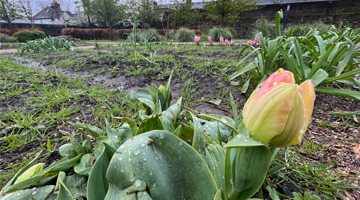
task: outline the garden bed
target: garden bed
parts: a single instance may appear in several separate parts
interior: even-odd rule
[[[104,128],[104,116],[113,124],[120,123],[113,116],[124,116],[134,118],[141,105],[126,97],[126,93],[152,84],[165,85],[172,70],[174,71],[171,87],[175,100],[181,96],[185,99],[185,109],[202,113],[231,116],[231,108],[229,98],[231,92],[240,111],[256,86],[252,81],[246,91],[242,86],[251,76],[253,81],[259,79],[250,71],[236,80],[241,83],[237,86],[231,85],[227,79],[235,70],[233,66],[241,49],[238,45],[232,48],[227,46],[210,46],[202,47],[186,45],[156,45],[152,48],[156,53],[155,64],[136,58],[131,50],[125,50],[119,47],[113,47],[94,50],[78,51],[46,52],[9,56],[12,60],[24,66],[16,65],[2,56],[0,71],[1,98],[0,109],[1,118],[0,131],[1,144],[0,165],[0,188],[4,185],[20,166],[24,165],[41,150],[40,143],[46,148],[48,138],[51,146],[43,156],[43,162],[47,165],[61,158],[59,154],[53,150],[68,141],[68,137],[61,134],[59,129],[74,133],[76,129],[69,122],[80,124],[82,122]],[[360,199],[360,189],[353,188],[335,191],[341,187],[333,183],[359,187],[360,159],[360,141],[359,126],[352,117],[340,116],[335,112],[360,110],[360,102],[340,97],[329,96],[321,94],[316,98],[312,121],[301,145],[295,146],[280,150],[273,165],[285,165],[282,169],[271,175],[264,185],[270,185],[286,196],[292,196],[291,192],[309,191],[320,196],[326,191],[343,198]],[[345,87],[342,85],[328,84],[332,87]],[[320,173],[317,173],[320,169],[326,169]],[[349,89],[359,91],[356,87]]]

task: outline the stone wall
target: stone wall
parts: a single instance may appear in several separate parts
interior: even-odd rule
[[[326,24],[339,26],[342,22],[343,25],[352,24],[354,28],[360,28],[360,0],[343,0],[341,1],[317,2],[301,3],[291,4],[290,7],[289,14],[287,22],[287,26],[290,26],[305,23],[315,22],[321,20]],[[232,27],[237,30],[239,38],[253,38],[252,34],[254,25],[259,18],[263,17],[273,22],[275,21],[276,12],[282,9],[284,12],[284,18],[287,8],[287,4],[281,5],[270,5],[264,6],[256,10],[241,13],[239,22],[232,24],[227,24],[227,27]],[[188,28],[195,28],[204,30],[220,25],[208,20],[207,21],[204,15],[201,23],[192,25]],[[283,25],[283,18],[280,25]]]

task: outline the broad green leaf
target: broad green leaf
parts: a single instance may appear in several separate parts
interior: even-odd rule
[[[209,121],[201,119],[199,119],[200,123],[202,124],[203,128],[205,131],[204,133],[208,135],[209,134],[216,138],[218,141],[221,137],[221,141],[227,143],[230,136],[232,129],[225,125],[217,121]],[[219,130],[220,132],[220,137],[219,136]]]
[[[339,76],[341,74],[346,66],[349,65],[350,62],[352,62],[354,56],[355,50],[354,51],[355,45],[350,45],[348,52],[346,54],[345,58],[341,61],[336,69],[336,74],[334,75]]]
[[[53,185],[49,185],[45,186],[31,189],[16,191],[18,192],[11,193],[3,196],[0,200],[35,200],[33,199],[40,200],[45,200],[53,190],[55,186]]]
[[[227,148],[233,148],[246,147],[263,146],[264,146],[264,144],[258,141],[256,141],[250,137],[247,136],[242,134],[239,134],[237,135],[224,146]]]
[[[189,144],[192,144],[192,140],[194,136],[194,128],[185,124],[182,123],[182,124],[177,127],[177,129],[172,133],[177,136]]]
[[[194,125],[194,135],[192,143],[192,147],[202,156],[205,156],[205,137],[204,130],[201,124],[200,125],[200,120],[191,113],[192,112],[187,111],[186,114],[187,121],[188,120],[192,120],[192,121]]]
[[[138,128],[134,120],[130,118],[124,117],[121,117],[116,119],[119,119],[128,124],[129,124],[131,130],[134,137],[136,135]]]
[[[6,194],[14,192],[25,188],[35,184],[45,178],[50,177],[56,175],[60,171],[65,171],[74,166],[78,161],[82,155],[81,154],[71,159],[65,158],[64,158],[59,161],[52,164],[48,167],[44,169],[34,176],[24,181],[10,186],[3,191],[2,190],[2,194]]]
[[[232,148],[226,152],[225,165],[225,176],[226,192],[228,195],[229,199],[233,199],[246,200],[255,194],[261,186],[266,176],[271,160],[271,156],[269,148],[263,145],[263,146],[242,147],[238,148]]]
[[[80,124],[69,122],[71,125],[77,128],[81,128],[86,130],[87,131],[95,138],[97,138],[97,137],[105,135],[106,132],[95,126],[89,125],[83,122],[83,124]]]
[[[133,136],[132,133],[132,131],[129,125],[129,124],[126,123],[122,124],[120,128],[116,129],[111,128],[111,126],[105,118],[106,126],[106,131],[110,141],[108,144],[112,145],[115,149],[119,147],[120,145]]]
[[[105,177],[110,161],[116,150],[111,146],[105,143],[104,144],[104,148],[101,154],[97,159],[94,164],[90,173],[88,182],[87,191],[87,199],[89,200],[93,200],[104,199],[107,193],[109,186],[107,181]]]
[[[159,115],[155,115],[147,119],[144,119],[141,123],[139,128],[136,134],[137,135],[153,130],[164,130],[164,127],[159,117]]]
[[[183,108],[183,101],[181,96],[176,102],[176,103],[172,105],[166,110],[162,112],[162,116],[163,116],[169,119],[169,121],[174,125],[172,126],[176,127],[178,120],[182,117],[180,116]]]
[[[345,90],[333,88],[320,87],[316,87],[315,90],[316,93],[319,93],[329,95],[338,96],[353,99],[359,101],[360,101],[360,92],[357,91]]]
[[[155,106],[153,99],[148,90],[144,89],[140,89],[134,93],[132,93],[130,94],[130,98],[135,99],[133,100],[138,100],[147,106],[154,112]]]
[[[60,179],[59,181],[59,189],[60,187],[59,192],[57,198],[57,200],[75,200],[75,199],[72,195],[71,193],[65,185]]]
[[[233,130],[238,134],[238,132],[235,127],[236,125],[234,120],[229,117],[225,116],[210,114],[200,114],[197,116],[212,120],[217,121],[225,125]]]
[[[315,87],[324,81],[329,75],[325,70],[321,69],[319,69],[314,75],[311,79],[312,82],[314,86]]]
[[[93,154],[86,154],[81,157],[79,162],[74,166],[74,170],[77,174],[82,175],[86,175],[88,176],[91,170],[91,168],[89,168],[89,164],[91,163],[92,155]]]
[[[280,200],[280,199],[276,191],[276,189],[269,186],[267,186],[266,189],[267,189],[272,200]]]
[[[293,192],[294,200],[320,200],[321,198],[315,195],[313,195],[309,192],[305,192],[304,197],[303,197],[301,193]]]
[[[213,104],[217,106],[219,106],[221,103],[221,99],[215,98],[217,99],[211,99],[205,102],[207,102]]]
[[[116,152],[112,158],[106,174],[106,177],[109,183],[109,190],[105,200],[115,199],[119,199],[119,195],[121,191],[133,185],[141,185],[143,180],[146,184],[146,189],[137,192],[147,192],[154,199],[175,199],[180,197],[182,199],[212,199],[217,191],[216,184],[207,165],[199,153],[189,145],[168,131],[155,130],[136,136],[122,145]]]
[[[77,174],[73,174],[75,175],[68,176],[67,175],[63,181],[60,181],[65,185],[67,189],[75,199],[80,199],[84,197],[86,197],[87,185],[87,176],[82,176]],[[61,188],[60,189],[61,191]]]
[[[204,159],[208,166],[215,180],[216,184],[218,188],[225,188],[225,148],[217,143],[213,143],[206,146],[206,155]]]

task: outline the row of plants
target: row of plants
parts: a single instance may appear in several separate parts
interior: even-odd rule
[[[97,127],[86,124],[71,124],[79,129],[76,134],[81,134],[81,143],[76,139],[73,133],[59,131],[69,137],[72,142],[59,147],[59,153],[64,158],[45,168],[43,163],[35,164],[41,152],[9,181],[1,191],[0,198],[9,200],[27,197],[38,200],[53,199],[65,200],[86,198],[90,200],[111,199],[204,199],[227,200],[249,199],[257,192],[263,183],[268,172],[277,170],[269,167],[280,147],[298,144],[306,130],[312,113],[315,97],[314,88],[310,80],[297,85],[293,74],[289,71],[279,70],[268,78],[260,88],[256,89],[248,100],[240,116],[237,110],[237,106],[231,94],[230,99],[233,117],[209,114],[199,114],[183,110],[183,101],[181,97],[171,106],[172,96],[170,87],[171,75],[166,85],[158,87],[154,85],[128,93],[129,98],[142,103],[144,107],[138,114],[138,123],[133,119],[125,117],[112,117],[122,122],[114,128],[106,120],[106,129],[102,130]],[[306,193],[307,198],[320,199],[319,197]],[[304,197],[299,193],[294,193],[300,200]]]
[[[38,31],[45,32],[40,28],[31,29],[25,28],[27,29],[21,29],[15,28],[11,30],[10,30],[6,28],[0,28],[0,33],[1,33],[11,36],[16,33],[18,32],[25,31]]]
[[[62,34],[65,35],[72,36],[76,38],[79,38],[83,40],[88,40],[97,39],[95,40],[104,39],[110,39],[110,30],[108,29],[98,29],[100,28],[94,29],[85,29],[71,28],[67,28],[62,30]],[[114,34],[115,38],[113,39],[126,39],[128,36],[133,30],[134,29],[116,29],[118,30],[114,30]],[[173,30],[167,29],[151,29],[154,30],[159,34],[164,36],[167,34],[171,31],[175,32],[175,33],[179,31],[177,29]],[[201,34],[201,30],[190,30],[196,34]],[[137,29],[138,32],[143,32],[146,30],[144,29]]]
[[[41,40],[37,40],[29,41],[18,46],[17,52],[21,54],[27,52],[37,53],[38,52],[54,51],[65,50],[69,50],[73,51],[74,49],[75,43],[71,41],[66,41],[68,40],[54,38],[50,36]]]
[[[260,47],[247,46],[240,51],[236,65],[236,72],[229,77],[229,81],[233,84],[240,84],[234,80],[241,75],[251,70],[257,75],[257,81],[261,81],[266,79],[268,75],[280,68],[284,68],[294,73],[296,82],[300,83],[306,80],[311,79],[315,87],[315,92],[326,94],[350,98],[360,101],[360,93],[356,91],[329,87],[324,87],[328,83],[338,82],[358,88],[360,87],[359,77],[356,78],[360,73],[358,56],[360,56],[359,46],[356,45],[360,42],[360,30],[354,30],[350,27],[338,28],[334,26],[329,27],[327,31],[321,32],[316,29],[311,29],[307,30],[304,36],[297,37],[293,36],[285,36],[281,35],[280,26],[280,20],[284,14],[280,10],[276,16],[276,39],[271,39],[263,36],[262,32],[257,33],[260,43]],[[255,61],[247,63],[246,62],[252,55],[256,56]],[[252,51],[241,59],[240,58],[248,48]]]

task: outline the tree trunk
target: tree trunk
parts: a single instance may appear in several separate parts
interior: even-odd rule
[[[112,22],[109,18],[108,21],[108,22],[110,34],[110,39],[113,40],[114,40],[113,29]]]
[[[176,21],[177,15],[176,17],[177,13],[177,10],[175,10],[174,24],[174,30],[175,32],[176,25]]]
[[[11,32],[13,29],[11,21],[8,21],[8,22]]]

